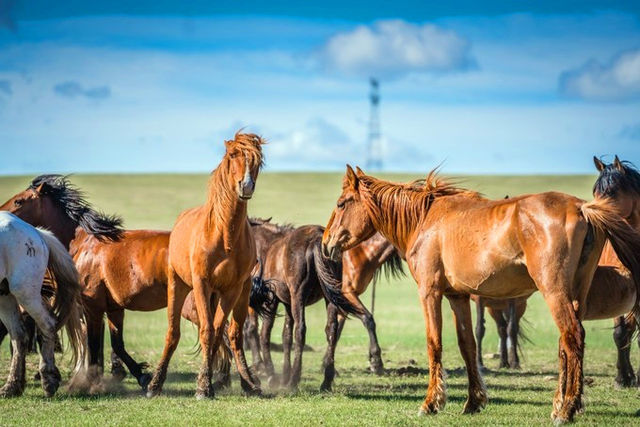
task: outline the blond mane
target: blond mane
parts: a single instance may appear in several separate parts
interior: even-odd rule
[[[459,187],[453,182],[439,176],[435,168],[423,179],[415,180],[408,183],[393,183],[365,175],[359,177],[360,192],[364,204],[376,228],[396,243],[404,242],[408,236],[426,216],[434,200],[440,197],[464,194],[477,197],[478,193]]]
[[[209,223],[213,223],[223,227],[228,221],[228,209],[234,204],[237,199],[236,190],[230,183],[228,177],[230,173],[230,159],[229,154],[234,148],[242,151],[249,162],[249,167],[253,170],[257,165],[260,169],[264,163],[263,155],[261,146],[266,143],[260,136],[249,133],[245,134],[238,131],[235,135],[233,140],[225,141],[227,149],[221,162],[218,166],[212,173],[208,183],[208,198],[207,202],[210,207],[209,215],[210,219]]]

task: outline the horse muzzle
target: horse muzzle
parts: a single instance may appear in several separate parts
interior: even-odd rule
[[[238,183],[238,189],[237,187],[238,197],[242,200],[246,201],[251,199],[253,195],[255,188],[255,184],[252,180],[247,182],[243,180]]]
[[[322,253],[324,257],[329,259],[333,261],[339,261],[341,257],[341,252],[337,245],[334,245],[322,243]]]

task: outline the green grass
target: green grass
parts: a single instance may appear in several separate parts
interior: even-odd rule
[[[194,328],[184,322],[181,344],[173,357],[163,396],[147,401],[130,376],[108,393],[92,397],[71,397],[61,390],[54,399],[44,399],[38,384],[30,379],[24,398],[0,401],[0,425],[52,424],[135,424],[192,425],[196,424],[251,425],[346,425],[416,424],[457,425],[548,424],[557,368],[557,331],[540,296],[534,294],[525,317],[527,332],[534,344],[526,344],[522,371],[497,370],[498,360],[485,361],[491,371],[484,376],[490,396],[489,406],[479,415],[460,416],[466,393],[466,380],[448,305],[444,303],[444,363],[448,371],[448,404],[442,414],[424,419],[416,416],[427,386],[424,325],[413,279],[407,278],[391,283],[382,280],[378,285],[375,315],[386,368],[395,369],[414,363],[424,371],[419,375],[377,377],[366,372],[368,339],[364,328],[358,320],[348,320],[336,354],[338,374],[333,394],[320,393],[320,364],[325,346],[324,328],[325,314],[323,304],[317,304],[307,310],[308,327],[307,342],[315,350],[304,353],[303,374],[300,393],[293,396],[276,390],[270,398],[247,398],[243,396],[236,378],[231,389],[218,394],[215,400],[202,402],[194,400],[195,378],[200,359],[191,352],[197,337]],[[122,213],[128,228],[170,228],[180,210],[202,202],[205,196],[206,175],[79,175],[71,179],[87,192],[91,201],[103,211]],[[281,222],[325,224],[340,190],[341,175],[335,174],[288,174],[264,173],[259,180],[256,196],[250,203],[250,214],[269,217]],[[587,342],[584,373],[593,379],[592,385],[585,387],[586,413],[576,419],[579,424],[637,424],[638,393],[635,389],[619,390],[614,389],[615,355],[610,321],[586,322]],[[594,176],[464,177],[464,185],[496,198],[530,192],[561,190],[589,200]],[[125,327],[125,342],[134,358],[156,364],[159,358],[166,328],[166,313],[160,311],[152,313],[127,312]],[[0,178],[0,199],[5,199],[27,186],[28,177]],[[4,379],[10,362],[7,342],[0,347],[0,376]],[[488,322],[485,352],[496,351],[497,337],[494,326]],[[28,360],[29,379],[35,372],[38,358],[32,355]],[[281,318],[274,329],[274,341],[280,341]],[[281,370],[281,354],[275,353],[276,369]],[[406,180],[416,176],[394,175],[389,179]],[[68,358],[58,363],[68,375]],[[368,291],[362,298],[369,306],[370,296]],[[634,347],[632,358],[637,362],[637,352]]]

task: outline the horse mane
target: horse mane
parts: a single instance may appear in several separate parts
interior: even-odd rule
[[[229,174],[230,164],[229,152],[233,149],[241,149],[249,161],[252,169],[257,165],[260,169],[264,165],[264,161],[261,146],[266,143],[260,136],[253,134],[245,134],[238,131],[235,135],[233,140],[225,141],[227,148],[223,159],[216,169],[212,172],[208,184],[208,191],[209,197],[208,202],[211,206],[210,219],[216,223],[221,225],[226,223],[228,219],[225,214],[225,210],[230,206],[232,206],[236,197],[234,188],[230,187],[229,183],[227,178]]]
[[[86,200],[84,194],[68,180],[68,176],[53,174],[46,174],[34,178],[28,188],[35,190],[40,189],[41,194],[48,196],[61,206],[68,217],[87,232],[102,241],[106,240],[113,241],[117,241],[122,237],[124,230],[122,227],[123,221],[121,217],[117,215],[108,215],[95,210]]]
[[[593,194],[600,197],[614,197],[618,191],[633,192],[640,196],[640,173],[630,161],[621,161],[622,171],[613,163],[605,166],[598,177],[593,188]]]
[[[427,214],[434,200],[440,197],[464,194],[477,197],[478,193],[456,186],[454,182],[444,179],[438,175],[436,168],[429,172],[426,178],[401,184],[388,182],[366,175],[361,175],[358,179],[364,204],[377,229],[397,243],[404,241],[409,234]]]
[[[271,221],[272,218],[267,218],[267,219],[256,217],[250,217],[249,222],[252,227],[263,227],[270,231],[274,233],[282,233],[290,231],[296,228],[292,224],[288,223],[283,224],[273,223]]]

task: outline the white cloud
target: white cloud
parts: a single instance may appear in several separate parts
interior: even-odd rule
[[[618,54],[607,64],[603,64],[593,59],[578,68],[562,73],[559,80],[559,91],[566,96],[596,101],[619,101],[640,99],[640,49],[635,49],[622,52]]]
[[[468,67],[474,63],[470,53],[470,42],[455,32],[432,24],[417,25],[400,20],[377,21],[370,26],[361,25],[352,30],[339,33],[331,37],[321,49],[320,58],[327,71],[343,73],[348,75],[363,76],[397,77],[410,72],[446,72],[460,70]]]

